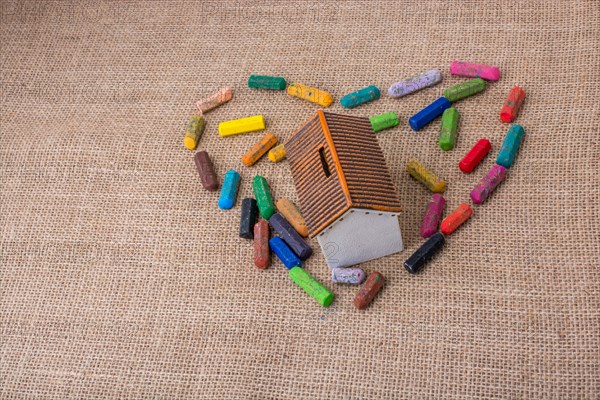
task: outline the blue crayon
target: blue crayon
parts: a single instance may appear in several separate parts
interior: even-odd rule
[[[510,168],[513,162],[517,152],[520,146],[521,141],[524,134],[524,129],[521,125],[513,124],[509,129],[505,138],[502,145],[496,161],[496,164],[500,165],[506,168]]]
[[[353,108],[362,104],[379,99],[380,97],[380,90],[375,86],[369,86],[354,92],[348,94],[344,96],[340,99],[340,104],[345,108]]]
[[[413,116],[409,119],[409,123],[412,129],[416,131],[420,130],[422,128],[427,124],[443,114],[444,110],[451,107],[452,103],[444,97],[440,97]]]
[[[286,267],[289,270],[295,267],[301,267],[301,261],[292,251],[280,237],[274,237],[269,240],[269,246],[270,248]]]
[[[229,170],[225,175],[219,200],[217,205],[222,209],[231,209],[235,203],[241,177],[240,177],[239,173],[234,170]]]
[[[272,227],[292,250],[301,260],[307,260],[312,254],[313,250],[281,214],[275,212],[269,219],[269,223]]]

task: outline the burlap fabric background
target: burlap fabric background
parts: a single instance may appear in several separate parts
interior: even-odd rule
[[[1,19],[1,344],[0,387],[2,398],[202,398],[206,399],[369,398],[596,398],[600,397],[599,202],[600,5],[597,1],[443,2],[228,2],[29,2],[3,1]],[[304,267],[335,291],[337,301],[325,310],[294,285],[278,262],[264,272],[252,266],[252,243],[237,238],[240,205],[225,213],[216,207],[218,195],[202,190],[189,152],[181,142],[195,100],[227,84],[235,86],[235,100],[208,115],[208,126],[200,146],[212,154],[219,176],[232,167],[242,172],[240,199],[251,194],[251,178],[258,173],[268,177],[275,196],[296,198],[288,165],[263,161],[249,170],[239,158],[263,133],[219,138],[218,121],[264,113],[269,130],[285,140],[317,107],[282,93],[252,91],[245,84],[250,73],[274,74],[329,90],[336,97],[372,83],[386,90],[392,82],[435,66],[443,70],[444,83],[398,101],[389,97],[347,112],[336,102],[329,110],[368,116],[395,109],[401,116],[401,127],[378,134],[405,210],[399,219],[406,247],[403,253],[363,265],[367,271],[380,270],[389,282],[370,309],[358,312],[351,303],[357,288],[332,286],[319,246]],[[508,126],[498,119],[499,108],[512,85],[522,84],[528,96],[518,120],[526,129],[526,137],[510,177],[464,227],[450,237],[442,253],[417,276],[407,274],[401,264],[422,242],[417,231],[429,193],[404,173],[405,162],[417,156],[449,182],[447,211],[457,206],[493,162]],[[461,79],[449,76],[448,66],[453,57],[499,65],[504,77],[481,94],[456,104],[462,115],[457,149],[446,154],[437,147],[438,122],[415,134],[406,119]],[[460,158],[480,136],[491,139],[494,151],[472,175],[463,175],[456,166]]]

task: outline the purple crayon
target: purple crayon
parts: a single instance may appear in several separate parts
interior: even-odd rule
[[[392,84],[388,90],[388,94],[393,97],[401,97],[433,85],[441,81],[442,77],[438,69],[433,69],[420,74],[406,78],[403,80]]]
[[[332,271],[332,281],[335,283],[343,283],[353,285],[359,285],[365,280],[366,276],[365,272],[360,268],[355,267],[353,268],[334,268]]]
[[[440,220],[441,220],[443,210],[445,203],[445,199],[442,195],[438,194],[433,194],[428,204],[424,218],[420,228],[420,233],[423,238],[428,238],[437,232]]]
[[[495,188],[505,179],[508,174],[507,169],[501,165],[495,164],[489,171],[481,180],[477,186],[471,191],[470,195],[472,200],[474,204],[482,204],[488,197]]]

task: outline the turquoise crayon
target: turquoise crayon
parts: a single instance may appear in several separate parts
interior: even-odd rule
[[[520,146],[521,141],[524,134],[524,129],[521,125],[513,124],[509,129],[501,147],[500,151],[497,158],[496,163],[506,168],[510,168],[514,160]]]
[[[340,99],[340,104],[345,108],[353,108],[359,105],[372,101],[376,100],[380,98],[380,90],[375,86],[369,86],[354,92],[347,94]]]
[[[241,178],[238,172],[234,170],[229,170],[225,175],[220,197],[218,202],[218,206],[222,209],[231,209],[235,203],[236,198]]]

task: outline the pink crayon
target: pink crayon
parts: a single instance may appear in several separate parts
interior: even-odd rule
[[[445,200],[443,196],[439,194],[433,194],[428,204],[424,218],[420,228],[420,233],[423,238],[428,238],[437,232],[439,223],[441,219],[443,210],[445,204]]]
[[[500,79],[500,71],[498,67],[494,66],[490,66],[482,64],[472,63],[460,61],[452,60],[450,67],[450,71],[452,75],[461,76],[465,77],[480,78],[491,81],[496,81]]]
[[[471,191],[470,195],[472,200],[474,204],[482,204],[488,197],[495,188],[505,179],[508,174],[507,169],[501,165],[495,164],[486,175],[482,179],[476,187]]]

